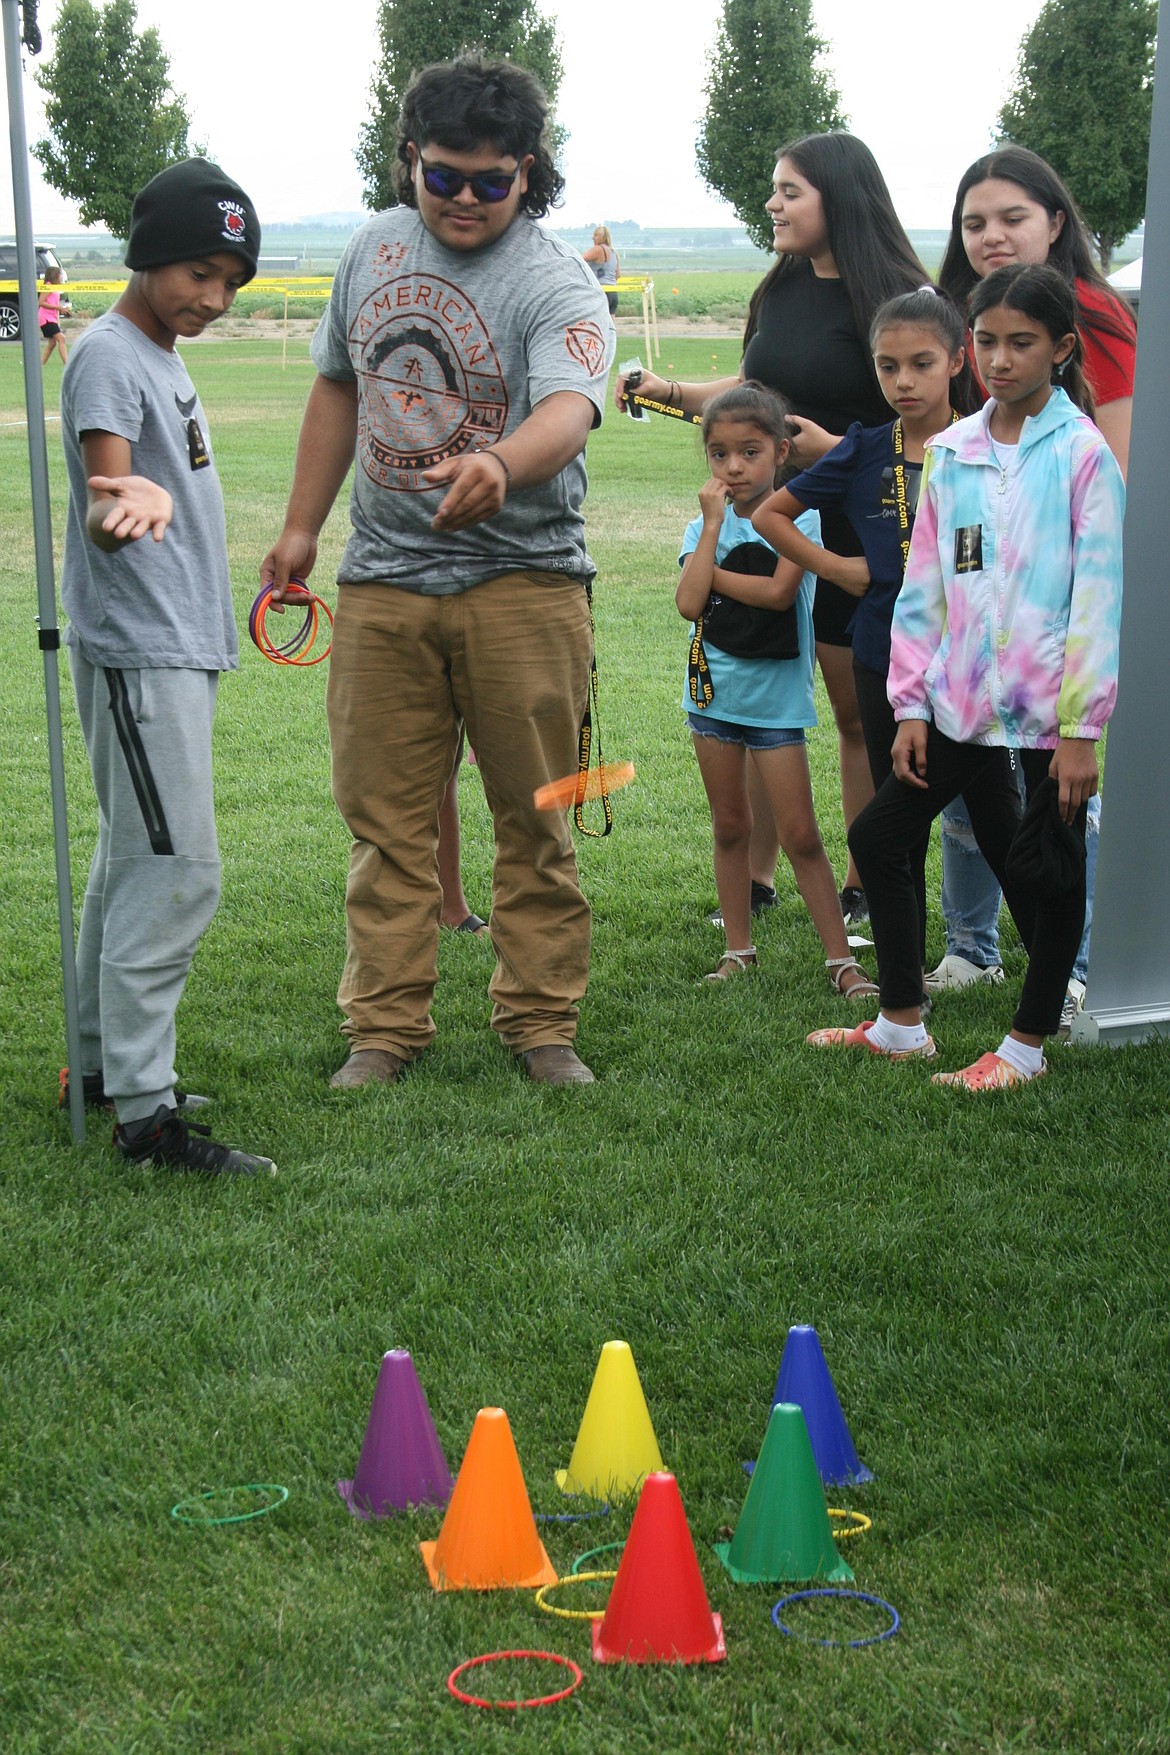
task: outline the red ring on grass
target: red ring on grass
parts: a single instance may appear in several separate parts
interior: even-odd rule
[[[575,1662],[558,1654],[535,1650],[507,1650],[489,1653],[467,1660],[456,1667],[447,1678],[447,1688],[454,1698],[465,1704],[486,1709],[496,1708],[516,1710],[550,1705],[569,1698],[583,1683],[583,1673]],[[570,1672],[572,1680],[565,1689],[543,1696],[520,1700],[491,1700],[466,1693],[456,1686],[458,1678],[471,1668],[510,1659],[529,1659],[549,1662],[561,1666]]]

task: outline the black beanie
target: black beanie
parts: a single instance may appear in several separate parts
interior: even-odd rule
[[[247,266],[246,280],[252,280],[257,270],[261,233],[256,211],[243,189],[207,158],[194,158],[167,167],[150,180],[136,196],[133,206],[125,262],[134,271],[210,256],[227,251],[239,256]]]

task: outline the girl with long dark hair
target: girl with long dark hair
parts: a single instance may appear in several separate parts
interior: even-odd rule
[[[701,410],[708,398],[746,377],[782,393],[798,417],[795,453],[800,465],[813,458],[799,446],[805,421],[839,434],[858,419],[865,427],[885,424],[887,409],[872,368],[867,339],[874,314],[888,298],[922,285],[927,278],[896,215],[887,185],[869,147],[849,133],[807,135],[780,148],[772,192],[765,206],[773,221],[777,262],[753,294],[748,315],[740,376],[710,383],[680,383],[647,373],[642,383],[648,394],[692,413]],[[823,578],[818,583],[814,608],[816,651],[838,729],[844,815],[847,827],[873,792],[854,684],[849,629],[856,601]],[[765,794],[753,783],[752,879],[756,910],[775,900],[772,886],[779,844]],[[822,521],[825,546],[841,555],[861,553],[847,519],[829,514]],[[851,926],[865,920],[864,896],[851,860],[842,894],[843,914]],[[620,407],[625,385],[619,377],[616,396]]]

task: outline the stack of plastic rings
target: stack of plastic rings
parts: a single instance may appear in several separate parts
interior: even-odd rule
[[[266,629],[266,617],[272,602],[273,586],[266,586],[256,597],[249,615],[249,633],[254,643],[263,655],[274,663],[301,666],[315,665],[330,656],[333,615],[327,603],[308,589],[303,580],[292,576],[286,589],[285,602],[305,606],[305,617],[300,627],[286,643],[277,645],[269,636]],[[315,656],[309,657],[316,643],[322,611],[328,623],[329,641],[324,650]]]

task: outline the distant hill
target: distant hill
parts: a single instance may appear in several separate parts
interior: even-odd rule
[[[756,248],[743,230],[736,227],[643,226],[630,219],[607,222],[625,272],[666,274],[672,271],[765,271],[772,257]],[[282,274],[332,274],[351,234],[369,216],[361,211],[321,213],[296,222],[273,223],[264,228],[261,273]],[[124,244],[102,232],[81,232],[37,239],[53,244],[67,271],[75,278],[123,273]],[[940,263],[948,234],[946,228],[910,230],[909,236],[925,267],[933,273]],[[549,228],[576,248],[583,249],[592,241],[592,227],[559,227],[554,224]],[[1141,253],[1143,237],[1140,227],[1115,253],[1114,266],[1118,268]]]

